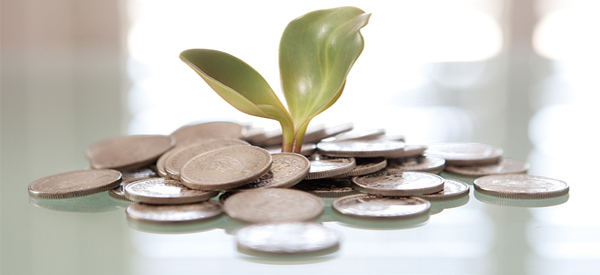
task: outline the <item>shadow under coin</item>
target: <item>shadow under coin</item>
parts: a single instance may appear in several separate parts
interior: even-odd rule
[[[203,232],[209,231],[214,229],[218,229],[222,228],[222,224],[224,223],[225,215],[219,215],[219,216],[209,219],[192,222],[174,223],[168,223],[160,224],[162,223],[143,222],[128,218],[127,220],[130,227],[135,230],[148,233],[165,234],[183,234]]]
[[[107,192],[103,192],[97,194],[81,197],[65,199],[39,199],[30,196],[29,203],[37,207],[57,211],[65,212],[84,213],[98,213],[114,211],[127,207],[130,203],[114,200],[108,196]]]
[[[319,263],[331,260],[337,257],[337,251],[339,251],[339,244],[337,245],[323,250],[311,252],[299,253],[292,253],[288,254],[284,253],[270,253],[251,250],[238,246],[237,249],[240,254],[238,256],[244,260],[255,263],[275,265],[298,265]]]
[[[225,230],[226,234],[231,235],[235,235],[236,231],[242,227],[249,224],[233,219],[226,215],[224,215],[223,222],[220,227]]]
[[[338,211],[334,210],[330,212],[334,218],[342,225],[347,227],[359,229],[378,230],[391,230],[406,229],[420,227],[426,224],[430,216],[429,211],[424,214],[411,218],[359,218],[341,214]]]
[[[461,198],[453,200],[448,201],[432,202],[430,200],[431,206],[430,211],[430,215],[433,215],[442,212],[444,209],[453,208],[459,207],[464,205],[467,204],[470,199],[470,197],[467,192],[467,194]]]
[[[567,202],[569,198],[569,193],[562,196],[553,198],[528,200],[522,199],[511,199],[499,198],[487,195],[481,193],[474,189],[474,197],[478,200],[482,202],[495,205],[517,207],[546,207],[559,205]]]

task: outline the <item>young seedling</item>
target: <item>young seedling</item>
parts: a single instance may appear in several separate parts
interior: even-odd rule
[[[283,131],[282,152],[300,152],[307,127],[313,118],[334,104],[342,93],[349,71],[363,50],[364,44],[360,29],[367,24],[370,15],[355,7],[341,7],[332,9],[312,11],[290,22],[282,35],[279,51],[279,64],[283,91],[289,110],[285,108],[263,77],[245,62],[225,52],[207,49],[192,49],[181,52],[180,58],[200,75],[220,96],[237,109],[247,114],[279,121]]]

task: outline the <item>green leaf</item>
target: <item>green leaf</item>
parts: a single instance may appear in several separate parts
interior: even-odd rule
[[[289,23],[285,30],[280,43],[279,60],[282,85],[288,106],[296,127],[309,121],[315,116],[331,106],[340,96],[344,87],[348,73],[365,46],[359,30],[367,24],[370,15],[355,7],[342,7],[333,9],[313,11],[298,18]]]
[[[204,49],[191,49],[182,52],[179,57],[200,75],[207,83],[211,87],[225,100],[237,109],[247,114],[280,121],[282,125],[293,128],[293,123],[289,114],[281,102],[263,77],[245,62],[229,54],[220,51]]]

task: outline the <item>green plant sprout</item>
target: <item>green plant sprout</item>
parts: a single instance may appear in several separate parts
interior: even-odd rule
[[[192,49],[181,52],[180,58],[193,69],[226,101],[241,112],[260,117],[277,120],[281,124],[283,134],[282,151],[299,153],[308,125],[313,118],[334,104],[342,94],[349,71],[363,50],[364,44],[360,29],[366,25],[370,16],[360,9],[353,7],[341,7],[332,9],[312,11],[290,22],[287,26],[281,38],[279,52],[279,63],[282,87],[289,109],[289,113],[264,78],[245,62],[225,52],[207,49]]]

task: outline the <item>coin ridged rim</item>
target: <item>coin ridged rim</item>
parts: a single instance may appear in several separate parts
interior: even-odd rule
[[[394,170],[410,172],[426,172],[435,174],[439,174],[445,169],[446,163],[445,159],[437,157],[427,156],[422,156],[424,158],[430,161],[442,160],[442,164],[440,165],[435,166],[431,166],[421,169],[413,169],[409,167],[409,169],[397,168],[391,168],[390,169],[389,164],[394,162],[395,159],[402,159],[404,158],[400,158],[388,159],[388,166],[385,168],[389,170]],[[413,156],[415,157],[407,157],[410,158],[417,158],[421,156]]]
[[[453,179],[444,179],[444,189],[436,193],[431,194],[427,194],[417,195],[417,196],[432,202],[438,202],[456,200],[469,195],[470,189],[469,185],[465,182]],[[456,193],[452,193],[448,194],[445,193],[445,188],[449,184],[453,184],[462,187],[460,191]]]
[[[148,219],[144,217],[135,215],[131,209],[142,207],[159,208],[174,208],[183,207],[187,205],[193,205],[191,204],[167,205],[155,205],[140,203],[140,202],[129,205],[126,210],[126,218],[133,221],[140,222],[160,224],[176,224],[191,223],[211,219],[217,217],[223,213],[223,208],[221,204],[217,201],[211,200],[201,202],[192,204],[213,204],[218,206],[219,211],[212,211],[214,212],[205,211],[206,216],[198,217],[192,219],[180,220],[164,220]],[[193,212],[198,212],[197,210]]]
[[[526,174],[503,174],[501,175],[494,175],[486,176],[475,179],[474,184],[475,190],[485,195],[499,198],[510,199],[517,199],[528,200],[545,199],[559,197],[568,194],[571,187],[564,181],[546,177],[530,175]],[[510,177],[525,177],[533,179],[542,180],[547,180],[560,182],[564,184],[565,188],[559,190],[544,192],[529,193],[521,192],[504,192],[491,189],[487,189],[481,186],[481,182],[487,180],[491,178],[508,178]]]
[[[465,176],[481,176],[494,175],[513,174],[526,173],[530,167],[529,163],[517,160],[511,159],[503,158],[496,164],[481,165],[465,166],[446,166],[445,170],[453,173]],[[519,169],[510,170],[503,172],[497,172],[469,170],[475,167],[480,167],[499,165],[503,164],[506,162],[513,163],[519,165]]]
[[[91,169],[89,170],[83,170],[67,172],[53,175],[42,178],[35,181],[29,184],[28,189],[29,195],[35,198],[44,199],[64,199],[82,197],[99,193],[112,189],[119,186],[122,180],[120,171],[109,169]],[[117,173],[119,176],[113,181],[111,181],[103,185],[99,186],[92,187],[87,189],[81,189],[69,192],[63,193],[49,193],[39,190],[34,190],[34,185],[39,183],[45,180],[51,180],[55,178],[66,176],[73,174],[86,173],[92,173],[90,172]]]
[[[112,198],[120,201],[129,202],[133,202],[125,197],[125,194],[120,190],[120,186],[116,186],[118,187],[111,189],[108,191],[108,195]]]
[[[326,227],[319,223],[313,222],[270,222],[248,225],[243,227],[237,231],[235,237],[238,250],[245,250],[277,254],[301,254],[325,251],[332,248],[339,247],[341,240],[341,236],[337,230]],[[260,243],[254,242],[249,234],[256,232],[264,237],[265,227],[269,227],[281,230],[280,226],[294,226],[303,227],[289,232],[277,232],[280,234],[285,233],[291,239],[296,239],[302,237],[294,234],[300,232],[302,235],[310,225],[310,229],[317,229],[320,235],[316,239],[314,234],[305,237],[309,238],[309,243],[302,242],[302,248],[284,246],[280,243],[274,243],[266,241]],[[323,237],[333,237],[328,238],[323,241]],[[274,230],[267,230],[271,234]],[[321,241],[321,243],[316,242]]]
[[[361,166],[362,165],[357,163],[356,167],[352,170],[346,173],[331,177],[334,178],[341,178],[364,175],[376,172],[383,169],[387,166],[387,161],[385,158],[381,157],[383,160],[379,162],[372,166],[365,167],[361,167]],[[374,160],[380,158],[367,158]]]
[[[199,192],[203,192],[200,194],[185,196],[176,196],[172,197],[168,196],[160,197],[162,196],[153,196],[132,190],[137,185],[144,184],[153,184],[156,182],[157,185],[165,182],[166,181],[170,181],[178,184],[183,188],[189,188],[179,181],[160,178],[154,178],[150,179],[143,179],[132,182],[124,186],[124,196],[131,201],[149,204],[186,204],[200,202],[209,200],[220,193],[217,191],[207,191],[193,190]]]
[[[571,195],[567,194],[560,196],[548,198],[538,199],[517,199],[501,198],[487,195],[480,192],[476,189],[474,193],[474,197],[478,200],[482,202],[495,205],[515,207],[546,207],[558,205],[567,202],[570,196]]]
[[[271,154],[272,158],[272,163],[275,162],[275,159],[281,156],[292,156],[301,160],[305,164],[305,168],[301,170],[293,177],[279,184],[261,187],[253,188],[247,188],[243,189],[244,185],[227,191],[242,191],[260,188],[288,188],[293,186],[297,184],[303,180],[309,172],[310,168],[310,162],[307,158],[300,154],[294,153],[284,152],[282,153]],[[260,180],[261,178],[254,181]],[[271,166],[272,169],[273,164]],[[252,184],[254,182],[248,184]]]
[[[341,158],[348,159],[350,162],[346,165],[338,167],[335,169],[328,170],[315,172],[309,172],[304,179],[309,180],[327,178],[335,176],[346,173],[352,170],[356,167],[356,162],[355,158],[351,157],[333,157],[336,158]],[[311,166],[313,160],[309,160],[311,161]]]
[[[387,219],[385,218],[404,219],[410,219],[426,215],[428,216],[430,212],[431,207],[431,203],[425,199],[413,196],[404,197],[390,197],[380,196],[368,194],[358,194],[354,195],[351,195],[339,198],[333,201],[332,208],[341,214],[355,217],[370,218],[380,218]],[[356,200],[359,199],[369,199],[392,200],[400,200],[398,201],[414,200],[426,206],[424,210],[404,215],[365,215],[348,212],[343,206],[343,203],[350,200]]]
[[[147,166],[156,162],[160,156],[171,149],[175,146],[175,139],[170,136],[164,135],[130,135],[128,136],[123,136],[100,141],[93,144],[86,148],[84,152],[85,156],[89,159],[91,167],[95,169],[110,169],[122,171],[130,170]],[[90,154],[91,148],[101,146],[122,139],[149,139],[151,138],[162,139],[162,138],[170,140],[170,146],[166,148],[159,153],[154,155],[148,156],[147,158],[133,162],[128,162],[119,166],[108,165],[104,163],[99,164],[95,162]]]
[[[196,155],[198,155],[218,149],[229,146],[244,145],[249,146],[250,144],[245,141],[240,139],[226,138],[221,139],[207,140],[207,141],[190,144],[180,148],[173,148],[174,152],[169,155],[166,159],[164,163],[164,169],[168,178],[176,180],[180,180],[180,170],[183,166],[179,167],[179,169],[170,165],[173,159],[186,151],[199,146],[203,146],[214,143],[226,141],[233,142],[239,144],[230,145],[226,145],[218,148],[212,149]],[[191,159],[190,157],[184,164]]]
[[[405,146],[403,142],[395,141],[363,140],[345,140],[341,141],[337,141],[319,142],[317,145],[317,149],[321,154],[329,156],[340,157],[361,157],[365,158],[370,157],[387,157],[396,155],[403,152]],[[366,150],[362,150],[344,149],[344,147],[338,147],[338,149],[328,148],[328,146],[332,146],[332,144],[352,144],[354,143],[363,143],[368,144],[383,143],[394,144],[399,148],[384,149],[378,150],[374,149]]]
[[[228,146],[210,151],[197,156],[191,159],[181,167],[180,174],[182,183],[192,189],[205,190],[205,191],[222,190],[226,190],[235,188],[251,182],[263,176],[270,171],[272,163],[272,155],[266,150],[257,146],[239,145],[234,146]],[[184,174],[185,167],[200,159],[205,158],[222,151],[238,149],[239,148],[243,148],[257,151],[265,155],[268,159],[265,165],[257,170],[252,176],[228,181],[206,182],[199,182],[189,178]]]
[[[175,151],[174,148],[172,148],[159,157],[156,163],[157,172],[160,177],[169,179],[169,176],[165,169],[165,163],[168,157]]]
[[[390,170],[383,170],[372,174],[361,176],[357,176],[352,178],[352,182],[356,185],[358,189],[364,191],[365,193],[382,196],[415,196],[425,194],[430,194],[438,192],[444,189],[444,179],[437,175],[431,173],[423,172],[409,172]],[[380,173],[389,173],[387,172],[398,173],[408,173],[421,174],[429,176],[439,180],[441,182],[439,184],[432,186],[423,188],[401,189],[400,190],[396,189],[382,188],[372,187],[366,186],[360,182],[360,179],[363,178],[376,176]]]
[[[310,193],[293,189],[271,188],[264,188],[260,189],[255,189],[242,192],[238,192],[225,199],[223,207],[224,212],[230,217],[234,219],[250,223],[278,222],[309,221],[315,219],[323,213],[324,209],[324,205],[320,198]],[[314,209],[304,209],[304,213],[310,214],[299,220],[286,219],[280,220],[265,220],[265,217],[248,216],[240,212],[239,210],[249,207],[247,203],[239,203],[235,199],[244,201],[244,196],[253,196],[254,194],[261,192],[286,192],[298,197],[302,196],[308,200],[311,200],[321,206]],[[276,211],[279,209],[274,209],[271,211]],[[272,218],[271,216],[266,218]]]

